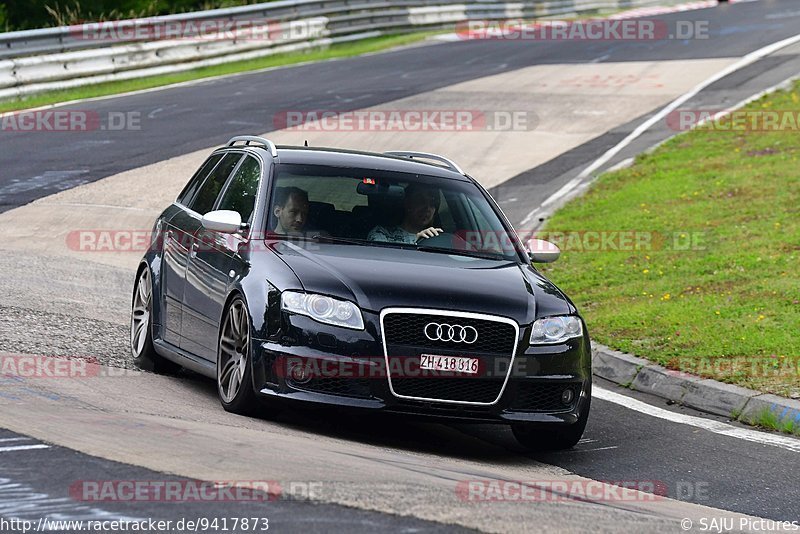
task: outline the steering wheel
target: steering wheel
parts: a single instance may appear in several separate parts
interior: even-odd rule
[[[458,234],[444,232],[433,237],[420,239],[417,243],[421,245],[456,250],[475,250],[475,247]]]

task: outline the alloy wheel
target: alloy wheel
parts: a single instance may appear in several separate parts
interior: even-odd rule
[[[220,339],[219,361],[217,366],[218,388],[222,400],[227,403],[231,403],[237,396],[243,384],[249,351],[250,331],[247,311],[242,300],[235,300],[229,308]]]

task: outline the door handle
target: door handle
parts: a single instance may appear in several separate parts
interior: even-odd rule
[[[190,256],[191,258],[195,258],[197,253],[197,250],[199,246],[197,242],[196,241],[192,243],[190,250]]]

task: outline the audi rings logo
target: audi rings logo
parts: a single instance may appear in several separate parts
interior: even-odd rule
[[[427,324],[424,329],[425,335],[429,340],[472,344],[476,342],[478,338],[478,332],[474,327],[457,325],[441,324],[432,322]]]

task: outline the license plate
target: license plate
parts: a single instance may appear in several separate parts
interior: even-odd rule
[[[457,357],[437,355],[421,354],[420,369],[440,371],[447,371],[474,374],[478,374],[479,364],[479,359],[475,358]]]

